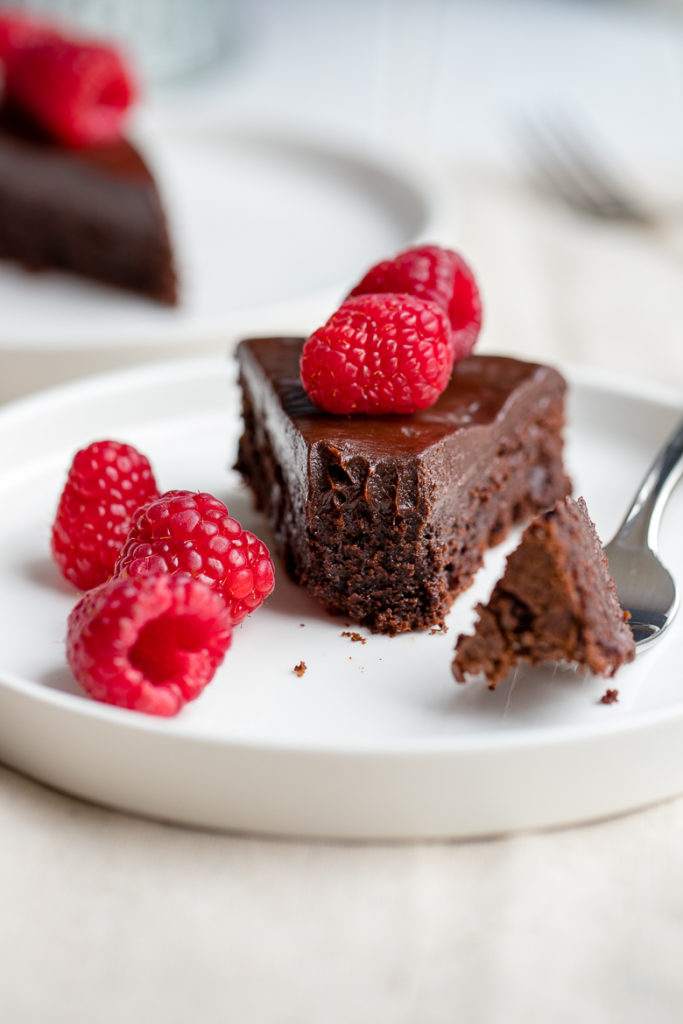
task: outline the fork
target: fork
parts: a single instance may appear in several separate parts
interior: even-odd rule
[[[619,530],[604,550],[622,608],[630,614],[629,622],[638,650],[648,646],[658,639],[674,618],[678,607],[679,597],[675,583],[670,573],[661,563],[656,553],[660,521],[664,507],[674,487],[683,475],[683,420],[681,420],[671,436],[657,455],[642,482]]]
[[[608,221],[619,221],[643,227],[654,228],[660,226],[660,218],[656,212],[647,208],[627,185],[607,164],[588,137],[570,118],[561,118],[525,120],[519,130],[525,151],[534,169],[548,190],[558,196],[566,205],[585,214]]]

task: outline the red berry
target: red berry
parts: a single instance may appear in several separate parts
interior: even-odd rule
[[[472,271],[462,257],[455,252],[435,245],[427,245],[400,252],[395,258],[383,261],[372,267],[350,294],[354,296],[371,293],[406,293],[436,302],[447,311],[452,329],[451,339],[456,363],[471,353],[478,336],[482,321],[482,307],[478,287]]]
[[[0,15],[0,62],[8,63],[16,52],[25,46],[44,39],[55,37],[55,32],[52,26],[33,17],[29,17],[17,11],[13,11]]]
[[[228,607],[232,623],[237,624],[258,607],[274,588],[274,568],[266,545],[231,517],[225,505],[213,495],[173,489],[139,509],[133,517],[129,533],[115,567],[115,573],[133,577],[139,577],[161,572],[186,573],[210,586],[222,595]]]
[[[96,441],[75,454],[59,503],[52,530],[52,555],[65,578],[80,589],[87,590],[103,582],[111,575],[118,555],[127,535],[132,514],[138,507],[157,495],[158,491],[152,470],[147,458],[130,445],[111,440]]]
[[[231,624],[223,600],[205,585],[186,576],[158,575],[135,579],[115,577],[84,595],[68,617],[66,657],[77,681],[96,700],[164,717],[176,714],[184,704],[196,698],[212,678],[231,643]]]
[[[312,402],[329,413],[407,414],[432,405],[447,385],[452,370],[453,354],[450,342],[450,327],[443,309],[435,303],[405,294],[371,294],[347,299],[328,321],[305,341],[301,361],[302,383]]]
[[[78,147],[115,141],[120,137],[123,116],[133,100],[135,90],[129,73],[119,55],[106,45],[73,41],[55,36],[39,37],[12,50],[6,66],[5,85],[5,101],[31,118],[48,134],[66,146]]]

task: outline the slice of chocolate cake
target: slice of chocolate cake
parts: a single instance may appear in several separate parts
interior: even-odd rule
[[[518,546],[508,558],[503,576],[496,584],[488,602],[477,606],[478,618],[473,635],[463,635],[458,638],[453,668],[456,679],[462,683],[468,675],[484,674],[492,689],[517,663],[570,662],[582,670],[609,677],[635,656],[634,640],[616,596],[616,592],[601,545],[583,499],[566,498],[528,525]]]
[[[164,212],[154,178],[138,151],[126,140],[72,150],[46,138],[18,113],[3,110],[0,116],[0,257],[16,261],[33,270],[52,269],[64,270],[133,291],[170,306],[177,302],[176,274]]]
[[[390,633],[441,625],[454,597],[470,584],[488,546],[503,539],[512,524],[538,513],[570,490],[562,460],[565,382],[557,370],[504,357],[471,356],[458,365],[446,390],[434,406],[409,416],[336,416],[316,410],[302,388],[298,365],[304,340],[295,338],[263,338],[241,342],[238,352],[244,423],[236,464],[270,522],[278,550],[293,578],[303,584],[326,608],[376,631]]]

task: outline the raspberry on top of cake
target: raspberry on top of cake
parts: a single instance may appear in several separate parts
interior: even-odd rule
[[[502,539],[513,524],[537,513],[570,491],[562,460],[565,382],[555,369],[508,358],[470,354],[481,324],[481,301],[474,276],[460,255],[437,246],[421,246],[372,267],[328,321],[306,339],[278,337],[244,340],[237,350],[244,425],[236,464],[269,520],[280,554],[291,574],[327,608],[375,631],[389,633],[440,626],[455,596],[469,586],[488,546]]]

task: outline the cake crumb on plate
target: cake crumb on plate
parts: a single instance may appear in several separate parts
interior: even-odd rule
[[[351,639],[352,642],[359,642],[365,645],[366,641],[366,638],[362,636],[362,635],[355,631],[342,631],[340,635],[343,637],[347,637]]]

